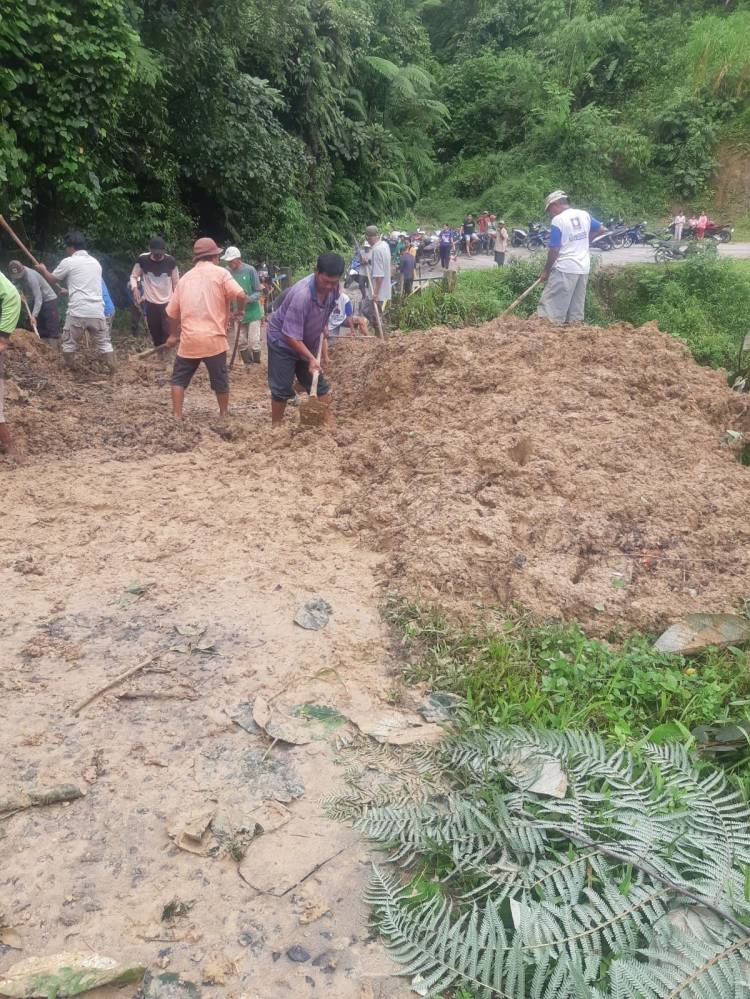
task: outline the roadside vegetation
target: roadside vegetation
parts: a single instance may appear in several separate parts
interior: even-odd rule
[[[265,255],[285,266],[303,266],[324,248],[343,247],[363,225],[416,218],[457,223],[467,210],[491,210],[522,222],[539,214],[544,193],[562,186],[595,212],[663,216],[678,202],[692,209],[712,208],[714,172],[724,147],[742,149],[750,136],[747,101],[750,90],[750,14],[743,0],[720,4],[713,0],[516,0],[443,0],[395,5],[387,0],[351,0],[346,5],[310,0],[266,4],[255,0],[220,0],[200,5],[162,0],[53,0],[43,5],[7,0],[0,37],[0,166],[5,214],[17,219],[30,244],[49,252],[66,226],[84,227],[100,252],[131,254],[157,229],[179,254],[198,230],[240,244],[248,256]]]
[[[631,266],[614,270],[599,268],[592,273],[587,301],[586,321],[593,324],[607,324],[620,321],[638,325],[654,321],[665,331],[685,342],[699,363],[716,368],[725,368],[732,374],[737,373],[741,345],[748,328],[750,312],[750,268],[742,262],[705,257],[697,257],[677,264]],[[441,325],[460,327],[480,324],[496,317],[535,280],[542,266],[542,257],[537,261],[514,261],[509,267],[459,273],[454,290],[450,291],[441,283],[435,283],[411,297],[396,310],[395,321],[403,330],[426,329]],[[516,311],[519,316],[532,315],[542,291],[537,289]]]
[[[643,740],[690,739],[690,732],[701,724],[727,724],[750,712],[750,672],[747,653],[740,648],[710,649],[692,657],[654,652],[652,638],[635,633],[615,643],[587,637],[577,622],[532,624],[522,616],[507,617],[493,626],[484,625],[466,629],[451,624],[435,609],[398,601],[391,606],[388,614],[400,637],[406,681],[460,695],[467,702],[463,721],[469,727],[521,725],[563,730],[584,729],[629,745]]]

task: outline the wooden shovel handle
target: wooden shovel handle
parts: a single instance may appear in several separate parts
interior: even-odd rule
[[[501,318],[510,314],[541,282],[541,278],[539,278],[528,288],[505,310],[501,314]]]
[[[10,225],[4,217],[0,214],[0,224],[6,231],[11,238],[24,252],[35,266],[39,266],[39,262],[18,237]]]
[[[310,392],[310,398],[316,398],[320,372],[320,368],[318,367],[314,374]],[[321,333],[316,359],[319,366],[321,361],[324,336],[324,333]]]

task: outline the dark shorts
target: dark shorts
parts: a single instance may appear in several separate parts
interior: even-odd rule
[[[37,316],[37,326],[40,338],[59,338],[59,320],[57,303],[54,299],[53,301],[44,302]]]
[[[226,394],[229,390],[229,379],[227,365],[227,352],[225,351],[219,354],[203,358],[184,358],[177,355],[175,359],[171,380],[171,385],[187,389],[202,360],[208,371],[211,388],[216,394]]]
[[[150,335],[155,346],[159,346],[166,342],[169,334],[168,327],[168,322],[166,314],[166,304],[156,304],[149,302],[145,302],[145,309],[146,321]]]
[[[295,376],[305,390],[309,393],[312,383],[312,376],[309,371],[307,362],[301,359],[289,349],[282,347],[275,341],[267,339],[268,355],[267,361],[269,390],[274,401],[288,401],[296,396],[293,387]],[[321,371],[319,376],[317,392],[318,396],[324,396],[330,393],[332,387]]]
[[[505,252],[495,251],[494,254],[495,264],[499,266],[503,266],[505,258]]]

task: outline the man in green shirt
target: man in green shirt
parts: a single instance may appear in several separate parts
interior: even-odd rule
[[[21,309],[21,299],[18,291],[10,280],[0,273],[0,446],[8,456],[15,460],[19,460],[19,453],[13,441],[4,416],[4,353],[9,344],[10,337],[17,327]]]
[[[226,263],[233,277],[250,299],[242,311],[233,312],[230,321],[230,331],[229,344],[230,356],[234,356],[235,339],[239,337],[239,351],[243,361],[247,365],[261,362],[261,321],[263,313],[260,301],[261,285],[256,269],[242,261],[241,252],[236,246],[229,246],[221,258]]]

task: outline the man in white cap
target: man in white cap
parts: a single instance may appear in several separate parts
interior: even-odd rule
[[[590,241],[594,234],[601,234],[604,230],[601,223],[584,210],[571,208],[565,191],[557,190],[547,196],[544,207],[552,219],[547,261],[539,279],[546,284],[536,313],[558,324],[583,322],[586,291],[590,267]]]
[[[256,269],[242,260],[241,251],[235,246],[228,246],[220,260],[226,263],[234,279],[240,286],[248,297],[247,305],[241,310],[233,311],[230,317],[231,331],[229,342],[230,358],[234,353],[235,341],[239,338],[238,349],[245,365],[261,362],[261,321],[263,313],[260,301],[261,285]]]

